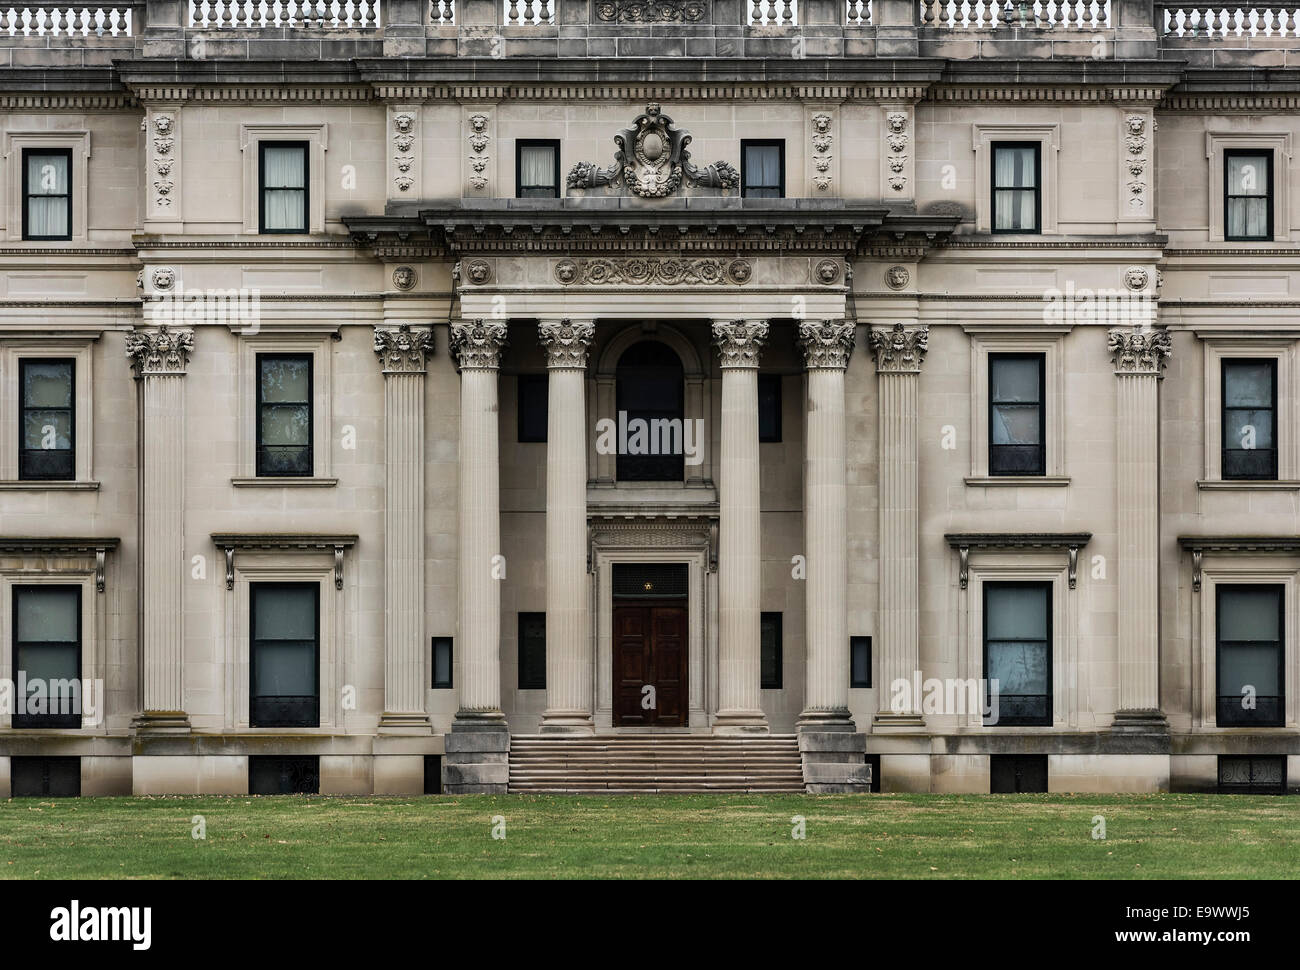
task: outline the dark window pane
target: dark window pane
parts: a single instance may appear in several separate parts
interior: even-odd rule
[[[1016,724],[1049,724],[1051,720],[1050,700],[1052,687],[1050,616],[1050,584],[1032,583],[986,583],[984,587],[984,659],[991,723]]]
[[[80,777],[80,757],[47,757],[14,756],[11,760],[11,797],[77,797],[81,794]]]
[[[319,756],[255,756],[249,756],[249,793],[255,795],[318,794],[320,789]]]
[[[851,687],[858,688],[868,688],[872,686],[871,673],[872,675],[871,636],[855,636],[850,638],[851,664]]]
[[[782,438],[781,410],[782,406],[782,379],[780,375],[768,374],[760,374],[758,378],[759,430],[759,442],[780,442]]]
[[[518,390],[517,403],[517,437],[520,442],[547,442],[549,405],[548,396],[548,374],[539,375],[519,375],[517,383]]]
[[[263,476],[310,476],[313,470],[312,437],[312,357],[308,355],[258,355],[258,419],[257,474]]]
[[[1046,793],[1048,789],[1048,767],[1046,755],[990,755],[990,793]]]
[[[546,688],[546,613],[520,613],[518,617],[518,685],[521,690],[541,690]]]
[[[13,592],[13,621],[12,663],[15,691],[12,725],[16,728],[78,728],[82,726],[80,586],[16,586]],[[16,696],[19,682],[23,685],[22,696]]]
[[[437,795],[442,793],[441,766],[442,759],[440,755],[425,755],[424,760],[424,782],[423,793],[427,795]]]
[[[1217,658],[1217,723],[1221,726],[1245,725],[1281,726],[1285,720],[1283,659],[1284,649],[1283,586],[1219,585],[1216,590]]]
[[[620,440],[616,464],[616,474],[619,481],[683,481],[685,467],[684,450],[686,429],[683,421],[684,379],[681,361],[671,348],[657,341],[643,341],[626,350],[620,359],[616,374],[616,400],[618,429],[627,429],[626,443]],[[696,441],[693,448],[700,448],[700,442]]]
[[[250,588],[251,631],[250,636],[250,724],[261,727],[319,727],[319,587],[315,584],[286,584],[254,583]]]
[[[75,476],[75,421],[74,398],[75,364],[70,360],[23,360],[20,365],[21,403],[19,418],[19,478],[35,480],[72,480]]]
[[[761,689],[781,689],[783,685],[783,615],[778,612],[765,612],[761,614],[760,634],[761,640],[760,649]]]
[[[1222,473],[1226,479],[1273,479],[1277,478],[1276,373],[1277,361],[1273,359],[1225,360],[1222,365],[1223,425]]]
[[[453,641],[451,637],[433,637],[432,642],[432,689],[451,689],[453,672]]]
[[[989,419],[990,475],[1040,475],[1045,473],[1043,390],[1044,357],[1040,355],[989,355],[989,388],[990,404]]]

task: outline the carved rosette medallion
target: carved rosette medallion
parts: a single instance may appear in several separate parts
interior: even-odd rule
[[[151,276],[151,281],[155,290],[162,291],[167,291],[172,289],[176,281],[176,275],[173,269],[167,268],[160,268],[154,270]]]
[[[1132,267],[1125,272],[1123,279],[1127,288],[1133,291],[1140,291],[1146,289],[1149,282],[1149,275],[1146,270],[1138,267]]]
[[[1171,352],[1171,337],[1166,329],[1143,329],[1136,325],[1131,330],[1113,329],[1107,333],[1107,347],[1114,361],[1116,375],[1135,375],[1160,376]]]
[[[594,337],[594,324],[588,321],[575,322],[564,320],[538,323],[538,337],[547,354],[547,365],[549,369],[585,369],[589,347]]]
[[[847,367],[855,342],[855,324],[842,320],[823,320],[819,322],[804,322],[799,325],[798,338],[808,369],[843,369]]]
[[[889,268],[885,274],[885,281],[887,286],[892,289],[899,290],[905,288],[908,284],[910,280],[910,273],[906,267],[900,265],[896,265]]]
[[[919,373],[925,355],[928,349],[928,326],[909,327],[900,322],[894,324],[892,328],[872,328],[869,333],[869,344],[876,358],[878,373]]]
[[[839,281],[841,272],[841,263],[835,259],[823,259],[814,266],[813,276],[815,281],[823,285],[833,285]]]
[[[165,325],[151,330],[132,329],[126,336],[126,354],[138,376],[184,376],[194,345],[194,331],[190,329],[172,329]]]
[[[429,329],[412,330],[409,325],[404,324],[397,327],[376,327],[374,333],[374,350],[385,373],[421,373],[425,371],[426,358],[434,353],[433,332]]]
[[[492,279],[492,269],[490,264],[482,260],[472,260],[465,265],[465,278],[470,282],[476,285],[484,285]]]
[[[497,369],[500,365],[501,354],[507,345],[508,328],[505,322],[475,320],[451,324],[451,348],[461,370],[474,369]]]
[[[728,322],[714,322],[712,326],[713,341],[719,350],[722,368],[758,368],[762,348],[767,338],[769,327],[765,321],[753,321],[740,320]]]
[[[392,280],[395,287],[400,290],[407,291],[414,287],[417,279],[414,269],[408,266],[397,266],[392,273]]]

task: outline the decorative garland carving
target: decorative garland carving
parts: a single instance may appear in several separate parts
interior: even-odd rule
[[[395,151],[394,160],[396,172],[394,182],[399,192],[409,192],[415,181],[412,172],[416,162],[415,148],[416,140],[416,117],[408,112],[400,112],[393,116],[393,143]]]
[[[1124,139],[1127,149],[1127,153],[1124,163],[1127,172],[1128,206],[1133,215],[1147,210],[1147,169],[1148,165],[1147,150],[1148,141],[1146,128],[1147,120],[1144,116],[1135,114],[1124,117]]]
[[[720,352],[722,368],[758,368],[762,348],[767,338],[769,327],[766,321],[754,321],[738,320],[729,322],[715,321],[712,326],[713,339]]]
[[[597,20],[606,23],[698,23],[704,19],[707,7],[703,0],[598,0],[595,9]]]
[[[504,322],[479,320],[451,324],[450,344],[460,369],[499,369],[501,355],[508,343],[508,328]]]
[[[833,117],[823,111],[813,116],[811,120],[813,131],[811,142],[813,150],[812,164],[816,173],[813,177],[814,186],[819,191],[827,191],[833,182],[830,174],[832,158],[831,151],[833,140],[832,127]]]
[[[562,284],[647,286],[654,285],[722,285],[729,281],[738,285],[746,283],[753,273],[748,261],[741,259],[727,260],[709,257],[691,258],[667,257],[630,257],[621,259],[601,258],[577,260],[565,259],[556,264],[553,272],[556,280]]]
[[[594,337],[594,323],[587,321],[575,323],[565,320],[538,323],[538,337],[547,354],[547,366],[551,369],[585,369],[589,347]]]
[[[131,359],[132,365],[139,377],[157,375],[184,375],[194,344],[194,331],[190,329],[171,330],[165,324],[154,330],[132,329],[126,336],[126,355]]]
[[[899,321],[891,329],[872,328],[869,333],[869,344],[876,357],[878,373],[919,373],[924,357],[928,350],[928,326],[908,327]]]
[[[485,114],[477,113],[468,118],[470,130],[468,141],[471,152],[469,158],[470,166],[473,172],[469,179],[471,187],[476,190],[481,190],[487,187],[489,181],[485,173],[490,162],[490,156],[486,151],[491,137],[488,132],[489,119]]]
[[[905,153],[910,136],[907,131],[908,115],[901,112],[892,112],[886,117],[887,129],[886,139],[890,154],[886,158],[890,173],[888,184],[893,191],[901,192],[905,189],[907,180],[904,173],[908,157]]]
[[[397,327],[376,327],[374,331],[374,350],[382,366],[384,373],[424,373],[426,358],[434,353],[434,337],[431,329],[412,330],[410,325],[404,324]]]
[[[855,324],[842,320],[823,320],[817,323],[809,322],[800,323],[797,338],[804,355],[807,368],[846,369],[855,341]]]
[[[1160,375],[1171,352],[1171,339],[1167,330],[1161,329],[1144,330],[1138,325],[1129,330],[1113,329],[1107,333],[1107,346],[1115,363],[1115,374]]]
[[[172,205],[171,194],[175,184],[171,176],[174,160],[172,154],[175,143],[175,117],[169,113],[159,113],[152,116],[153,133],[152,141],[154,178],[152,182],[155,192],[154,205],[161,209],[170,209]]]

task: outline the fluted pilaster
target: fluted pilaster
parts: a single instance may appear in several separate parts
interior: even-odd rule
[[[546,677],[547,703],[541,726],[543,732],[592,732],[593,659],[588,627],[589,619],[585,545],[587,539],[585,373],[588,350],[595,333],[592,321],[544,321],[538,325],[539,340],[547,351],[548,380],[547,490],[546,495]]]
[[[767,731],[767,723],[760,704],[760,663],[761,537],[757,376],[760,352],[769,330],[765,321],[714,322],[713,336],[720,353],[722,373],[719,566],[719,708],[716,725],[720,731]]]

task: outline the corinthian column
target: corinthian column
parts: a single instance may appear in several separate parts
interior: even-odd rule
[[[385,690],[381,730],[429,732],[429,719],[425,709],[424,561],[424,401],[426,356],[433,351],[432,331],[404,326],[374,328],[374,349],[382,366],[385,382],[386,491],[384,592]]]
[[[1107,346],[1114,358],[1117,381],[1117,501],[1119,556],[1117,569],[1119,624],[1118,634],[1119,702],[1115,723],[1116,729],[1159,730],[1168,728],[1160,709],[1158,683],[1159,661],[1159,501],[1158,453],[1159,445],[1158,383],[1172,345],[1167,331],[1136,326],[1132,330],[1110,329]]]
[[[897,322],[891,329],[871,329],[869,341],[877,362],[879,405],[879,546],[880,595],[878,647],[879,696],[883,701],[875,722],[882,726],[918,727],[925,724],[914,698],[909,710],[886,710],[883,705],[893,693],[890,685],[900,678],[910,682],[919,666],[919,580],[918,389],[921,364],[928,348],[928,326],[909,327]]]
[[[164,325],[155,329],[130,331],[126,339],[126,350],[141,386],[143,424],[142,447],[142,608],[140,644],[143,695],[142,713],[135,724],[140,731],[189,730],[189,721],[184,709],[183,676],[183,578],[185,574],[184,525],[185,410],[184,377],[194,342],[194,330],[173,330]]]
[[[716,729],[721,732],[767,732],[767,724],[760,705],[761,653],[760,649],[761,539],[757,373],[761,348],[767,337],[768,325],[765,321],[713,322],[713,338],[720,352],[722,369],[719,570],[719,707],[716,717]]]
[[[807,365],[807,406],[805,476],[806,623],[806,692],[800,725],[853,729],[848,707],[849,659],[847,629],[847,525],[846,492],[845,372],[854,345],[855,325],[842,320],[801,323],[798,337]]]
[[[586,469],[585,366],[595,327],[592,321],[544,321],[538,325],[539,340],[547,351],[548,379],[547,479],[546,500],[546,706],[541,725],[542,732],[590,733],[593,729],[592,714],[593,656],[589,637],[585,552],[587,530]]]
[[[453,794],[505,792],[508,779],[508,730],[500,706],[500,584],[505,578],[506,564],[500,554],[497,376],[508,327],[502,322],[477,320],[451,324],[451,345],[459,364],[461,383],[461,411],[459,467],[458,578],[460,661],[459,706],[447,744],[443,771],[444,789]]]

